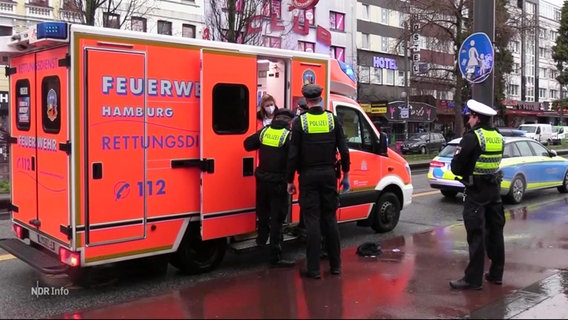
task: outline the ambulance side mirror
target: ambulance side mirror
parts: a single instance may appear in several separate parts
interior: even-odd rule
[[[376,153],[380,155],[387,156],[388,152],[387,151],[388,146],[387,143],[387,134],[380,132],[379,135],[379,139],[376,143],[375,149]]]

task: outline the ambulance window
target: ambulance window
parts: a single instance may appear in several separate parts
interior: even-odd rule
[[[44,77],[42,81],[42,110],[41,108],[43,130],[48,133],[59,133],[61,125],[60,84],[59,77],[55,76]]]
[[[347,139],[347,143],[349,148],[367,151],[371,152],[373,148],[372,135],[372,131],[362,115],[357,110],[345,107],[337,106],[337,114],[343,125],[344,133]]]
[[[21,79],[16,82],[16,95],[15,114],[17,115],[16,122],[17,128],[20,130],[29,130],[31,121],[30,116],[31,118],[30,84],[29,80],[25,79]]]
[[[246,86],[238,84],[216,84],[213,90],[213,130],[218,134],[240,134],[244,133],[248,130],[249,106],[249,92]]]

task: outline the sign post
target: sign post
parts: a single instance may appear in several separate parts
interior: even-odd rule
[[[482,32],[488,35],[491,44],[494,40],[495,36],[495,1],[474,0],[473,11],[473,32]],[[472,98],[489,106],[494,107],[494,74],[492,70],[486,80],[481,83],[472,85]]]

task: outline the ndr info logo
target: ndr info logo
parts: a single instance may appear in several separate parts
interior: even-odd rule
[[[64,287],[53,287],[39,286],[39,281],[37,281],[35,287],[31,287],[31,295],[36,297],[43,296],[65,296],[69,295],[69,289]]]

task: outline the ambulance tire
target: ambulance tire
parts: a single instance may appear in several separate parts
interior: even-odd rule
[[[199,224],[193,223],[186,232],[179,246],[177,251],[172,254],[170,258],[170,264],[185,274],[195,274],[204,273],[213,270],[219,265],[223,258],[227,247],[227,242],[225,238],[207,240],[203,241],[200,235]]]
[[[391,231],[395,228],[398,223],[400,216],[401,207],[400,202],[397,196],[393,193],[389,192],[384,192],[380,197],[376,204],[375,203],[373,211],[371,214],[371,218],[372,222],[371,227],[375,232],[380,233],[385,233]]]
[[[109,264],[107,265],[90,267],[86,267],[71,269],[68,274],[73,286],[78,286],[84,288],[95,288],[104,287],[113,284],[117,282],[120,276],[117,271],[115,264]]]

